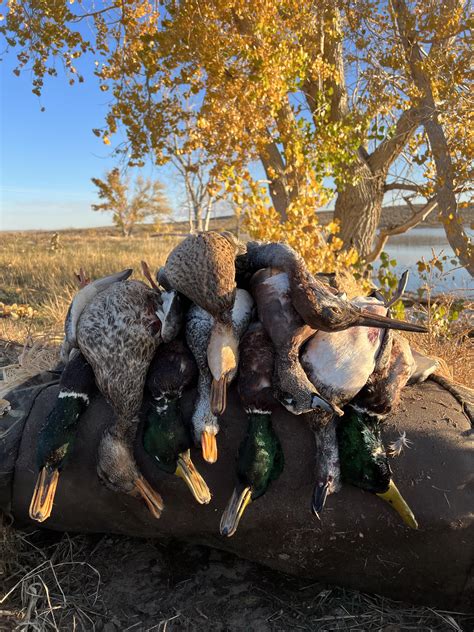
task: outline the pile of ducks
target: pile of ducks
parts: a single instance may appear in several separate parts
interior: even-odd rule
[[[407,341],[393,330],[424,332],[423,326],[393,319],[381,294],[348,300],[346,296],[308,271],[301,256],[283,243],[240,243],[229,233],[212,231],[188,236],[170,254],[154,280],[146,263],[141,264],[148,283],[130,279],[131,269],[91,282],[82,271],[78,276],[80,288],[72,302],[66,320],[62,356],[64,363],[57,402],[40,430],[37,453],[38,476],[30,506],[30,518],[42,522],[50,516],[60,475],[72,450],[80,418],[97,387],[113,409],[114,421],[106,429],[97,448],[97,474],[104,485],[113,491],[141,497],[154,517],[159,518],[164,507],[162,498],[141,473],[133,453],[139,424],[144,416],[143,446],[159,469],[183,479],[199,504],[210,503],[212,493],[192,462],[190,450],[199,445],[206,461],[213,464],[218,458],[219,419],[226,408],[228,386],[235,380],[247,421],[247,431],[238,451],[235,488],[221,518],[220,531],[223,536],[233,536],[247,506],[261,497],[284,469],[283,448],[272,424],[272,413],[282,406],[309,425],[315,438],[314,491],[311,500],[312,511],[319,517],[330,494],[338,493],[343,481],[376,494],[391,504],[409,527],[417,528],[416,519],[395,485],[381,434],[384,419],[399,401],[401,391],[408,382],[424,379],[436,368],[436,363],[416,362]],[[192,417],[187,419],[181,409],[182,393],[198,385]],[[407,276],[402,277],[396,299],[402,294]]]

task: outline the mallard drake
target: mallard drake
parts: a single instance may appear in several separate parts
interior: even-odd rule
[[[330,287],[309,273],[302,257],[290,247],[282,243],[247,242],[246,247],[246,252],[238,257],[237,268],[241,275],[265,268],[271,268],[287,273],[289,281],[289,290],[292,304],[304,322],[315,330],[321,330],[329,332],[340,331],[352,326],[364,326],[397,329],[416,332],[427,332],[426,327],[390,318],[390,317],[366,312],[339,295]]]
[[[418,525],[413,513],[401,495],[392,478],[392,472],[381,436],[381,419],[376,415],[370,415],[348,406],[345,410],[344,421],[338,425],[337,431],[339,447],[339,452],[342,480],[365,490],[376,494],[391,505],[409,527],[416,529]]]
[[[96,295],[109,288],[112,284],[123,281],[129,278],[133,271],[132,269],[126,269],[120,272],[90,282],[81,267],[80,272],[76,276],[80,288],[72,300],[67,313],[64,326],[65,336],[60,352],[61,360],[66,363],[72,349],[77,348],[77,325],[81,314],[87,304],[91,302]]]
[[[307,325],[303,321],[292,305],[288,276],[284,273],[273,275],[271,270],[260,270],[251,278],[251,291],[257,306],[258,316],[271,340],[275,349],[274,395],[279,402],[292,413],[298,415],[309,411],[318,408],[331,412],[342,413],[320,394],[309,380],[300,363],[299,355],[301,347],[315,332]]]
[[[238,363],[238,344],[232,324],[232,310],[235,300],[236,291],[235,272],[235,257],[239,249],[239,244],[230,233],[221,233],[210,231],[189,236],[176,246],[169,255],[164,267],[159,270],[157,278],[160,284],[167,289],[174,288],[213,316],[214,320],[211,334],[207,348],[207,360],[213,379],[211,387],[211,410],[216,415],[222,414],[226,406],[226,392],[229,375],[236,370]]]
[[[115,412],[115,423],[104,431],[98,450],[98,475],[105,485],[115,491],[142,497],[155,518],[159,518],[163,507],[162,499],[140,473],[133,455],[133,447],[136,435],[146,376],[150,364],[161,340],[160,334],[161,324],[156,314],[161,302],[159,293],[140,282],[134,280],[115,283],[97,295],[84,308],[77,324],[77,339],[79,348],[93,369],[98,387]]]
[[[171,343],[160,345],[150,366],[146,382],[146,389],[151,399],[151,409],[147,416],[143,438],[143,444],[148,454],[154,458],[158,467],[165,472],[176,475],[185,481],[198,503],[207,504],[211,498],[209,488],[195,467],[190,456],[190,449],[193,444],[190,428],[186,425],[182,417],[180,401],[183,390],[195,382],[197,375],[197,368],[191,353],[182,340],[176,340]]]
[[[218,419],[212,410],[211,402],[212,376],[209,368],[207,350],[214,322],[213,317],[201,307],[194,305],[188,311],[186,323],[186,339],[196,361],[199,373],[197,390],[198,394],[192,418],[195,441],[201,444],[203,457],[208,463],[214,463],[217,459],[218,454],[216,436],[219,431]],[[232,325],[235,339],[239,341],[247,328],[251,318],[253,307],[253,300],[249,293],[238,288],[232,314]],[[232,381],[236,373],[236,367],[227,375],[227,384]]]
[[[95,380],[93,370],[80,352],[76,350],[61,375],[59,386],[59,393],[54,407],[49,414],[39,432],[37,447],[37,462],[39,473],[30,504],[29,514],[32,519],[41,522],[45,521],[51,513],[60,474],[71,451],[77,431],[79,418],[88,405],[92,394],[95,389]]]
[[[253,323],[243,337],[240,346],[240,365],[238,381],[238,388],[242,403],[247,414],[248,422],[247,433],[239,448],[237,464],[237,484],[221,519],[220,530],[222,535],[229,537],[235,533],[241,518],[248,504],[262,496],[266,491],[270,483],[278,478],[283,470],[284,460],[281,444],[272,426],[271,413],[277,405],[272,393],[272,381],[274,365],[274,351],[272,343],[261,323]]]

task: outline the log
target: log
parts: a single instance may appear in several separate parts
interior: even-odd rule
[[[234,388],[230,390],[228,407],[218,437],[219,459],[215,465],[205,464],[196,449],[193,460],[208,483],[214,497],[208,506],[197,505],[182,480],[160,473],[138,444],[135,456],[147,478],[162,495],[166,505],[161,520],[154,520],[140,500],[107,491],[96,476],[96,448],[105,425],[111,421],[112,412],[101,396],[96,396],[81,420],[79,434],[74,449],[60,479],[52,515],[41,527],[62,531],[123,534],[146,538],[172,537],[212,546],[294,575],[420,603],[452,608],[474,604],[474,521],[473,430],[453,396],[431,381],[405,389],[400,407],[386,420],[384,437],[386,446],[405,430],[413,446],[391,461],[396,483],[413,510],[421,527],[416,531],[408,529],[388,505],[375,496],[345,485],[340,493],[329,498],[320,523],[309,510],[313,485],[314,450],[313,438],[304,421],[282,410],[274,415],[274,425],[284,448],[285,468],[281,478],[271,485],[265,496],[248,506],[235,537],[226,538],[219,535],[219,520],[234,486],[235,456],[247,423]],[[17,390],[8,397],[13,404],[12,413],[0,420],[0,506],[11,513],[18,528],[38,527],[27,514],[36,477],[35,450],[38,429],[53,405],[58,391],[57,384],[44,384]],[[186,412],[191,410],[192,397],[186,396],[182,405]]]

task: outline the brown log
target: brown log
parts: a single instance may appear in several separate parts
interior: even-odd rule
[[[310,512],[310,502],[313,484],[314,446],[313,437],[303,421],[283,411],[274,415],[274,425],[281,439],[285,455],[285,469],[280,479],[272,484],[265,496],[249,506],[234,537],[229,539],[219,536],[219,520],[234,486],[235,455],[246,426],[245,416],[238,404],[235,388],[231,390],[228,407],[218,436],[219,460],[215,465],[204,464],[197,450],[192,458],[208,483],[214,497],[208,506],[197,505],[182,481],[159,472],[150,458],[138,447],[136,456],[147,477],[162,495],[166,505],[161,520],[154,520],[141,502],[130,497],[109,492],[99,481],[96,474],[96,448],[103,429],[111,418],[111,411],[102,398],[97,396],[81,419],[79,434],[71,457],[61,475],[52,515],[42,526],[49,529],[88,532],[108,532],[143,537],[175,537],[220,548],[287,573],[402,599],[452,608],[474,604],[474,498],[472,430],[459,405],[448,392],[430,381],[420,386],[406,387],[400,408],[386,420],[385,440],[386,446],[405,430],[413,445],[392,462],[395,481],[416,515],[420,526],[418,531],[409,530],[386,503],[374,496],[346,485],[340,493],[329,498],[320,523]],[[28,508],[36,477],[35,451],[38,429],[54,403],[58,386],[42,386],[35,391],[16,391],[16,397],[10,396],[14,412],[0,420],[0,504],[11,512],[18,527],[39,526],[28,518]],[[190,411],[191,397],[187,397],[182,408]],[[12,432],[1,433],[16,421]]]

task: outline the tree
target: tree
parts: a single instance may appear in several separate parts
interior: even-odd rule
[[[118,168],[115,168],[105,174],[105,181],[95,177],[91,179],[98,189],[98,196],[103,202],[99,204],[93,204],[91,208],[95,211],[113,212],[112,220],[120,230],[123,237],[130,237],[136,225],[150,219],[157,219],[170,214],[170,208],[164,192],[164,186],[158,181],[153,181],[140,177],[136,179],[133,193],[129,192],[130,185],[129,178],[123,180]]]
[[[44,75],[57,73],[53,59],[61,58],[72,82],[79,79],[74,60],[82,56],[93,59],[101,88],[113,96],[104,128],[95,131],[106,143],[121,123],[127,131],[128,146],[118,149],[130,155],[130,163],[140,165],[151,151],[158,165],[172,158],[169,139],[187,124],[191,102],[197,120],[183,146],[185,156],[203,147],[213,180],[235,198],[237,205],[254,209],[255,219],[295,223],[296,216],[312,224],[315,210],[336,193],[335,214],[345,249],[354,246],[363,258],[371,256],[385,195],[409,191],[430,201],[434,194],[443,217],[455,217],[453,201],[438,192],[440,180],[434,174],[435,149],[429,120],[441,126],[446,143],[443,153],[452,157],[452,192],[467,190],[473,149],[468,140],[473,127],[467,103],[469,75],[468,3],[441,3],[411,0],[409,27],[416,35],[423,63],[417,62],[418,71],[426,76],[423,89],[410,62],[394,3],[379,0],[315,0],[303,3],[296,0],[180,0],[112,2],[99,8],[84,0],[80,3],[10,0],[10,9],[3,28],[9,46],[19,48],[17,72],[32,65],[34,77],[33,91],[40,94]],[[464,262],[469,261],[469,241],[455,237],[452,222],[445,222],[448,237]],[[93,42],[85,40],[83,22],[91,21]],[[253,166],[258,162],[264,171],[267,188]],[[426,87],[429,83],[433,102],[428,108]]]

